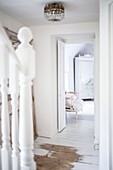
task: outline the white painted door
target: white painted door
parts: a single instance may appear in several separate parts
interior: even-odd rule
[[[65,58],[64,54],[65,56],[64,51],[64,41],[63,43],[60,39],[58,42],[58,130],[59,132],[63,130],[66,126],[66,121],[65,106]]]

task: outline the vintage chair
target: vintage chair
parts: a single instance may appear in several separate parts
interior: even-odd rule
[[[84,103],[82,99],[80,99],[79,94],[80,93],[74,92],[65,92],[65,104],[66,102],[65,106],[66,112],[75,112],[76,114],[76,121],[77,119],[77,113],[83,109],[83,105]]]

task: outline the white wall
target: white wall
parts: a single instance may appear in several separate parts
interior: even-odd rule
[[[74,73],[73,60],[75,56],[85,45],[86,44],[65,44],[65,69],[66,75],[68,78],[68,79],[67,83],[66,88],[67,86],[66,91],[74,91]]]
[[[19,28],[23,26],[22,24],[13,18],[6,14],[0,11],[0,23],[4,26],[8,27],[10,29],[17,32],[19,29]]]
[[[56,44],[56,37],[60,37],[60,35],[68,34],[87,33],[95,33],[98,41],[98,23],[80,23],[78,24],[55,25],[49,25],[37,26],[31,27],[33,34],[35,38],[34,42],[34,46],[36,50],[36,60],[37,58],[36,65],[36,71],[35,90],[35,94],[36,110],[37,116],[36,114],[37,121],[38,135],[41,136],[51,137],[55,135],[57,132],[57,60],[56,49],[57,51]],[[98,85],[99,81],[98,76],[96,82],[97,84],[98,89],[99,87]],[[97,56],[97,59],[99,63],[99,56]],[[99,112],[98,108],[97,108],[96,112]],[[100,68],[96,68],[97,71]],[[97,48],[97,53],[98,51],[98,45]]]

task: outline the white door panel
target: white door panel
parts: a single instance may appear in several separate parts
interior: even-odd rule
[[[63,42],[59,40],[58,43],[58,130],[59,132],[63,130],[66,126],[66,122],[65,107],[65,74],[64,76],[65,72],[65,62],[64,58],[65,60],[64,51],[64,42]]]

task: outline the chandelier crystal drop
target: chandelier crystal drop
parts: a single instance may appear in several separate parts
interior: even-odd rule
[[[60,3],[55,2],[53,3],[48,3],[44,8],[44,12],[45,18],[49,21],[53,21],[53,22],[57,21],[61,21],[64,17],[64,8],[62,4]]]

